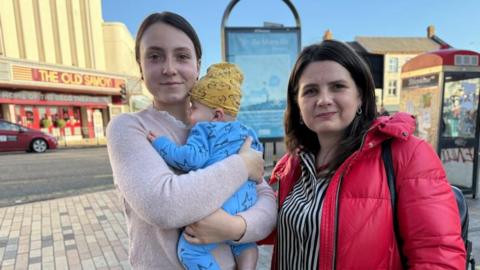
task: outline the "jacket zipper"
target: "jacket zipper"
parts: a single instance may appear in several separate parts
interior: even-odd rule
[[[333,246],[333,257],[332,270],[334,270],[336,267],[336,249],[337,241],[338,221],[338,208],[339,198],[338,200],[341,184],[343,180],[343,172],[340,178],[336,192],[335,210],[334,225],[334,234],[335,236]]]
[[[338,226],[338,212],[339,196],[341,185],[343,181],[344,175],[345,170],[341,175],[340,178],[336,192],[335,208],[334,225],[334,234],[335,236],[333,246],[333,253],[332,270],[335,270],[336,266],[336,249],[338,234],[337,236]],[[359,150],[361,150],[364,144],[365,140],[366,137],[369,132],[369,131],[373,129],[373,127],[372,127],[367,130],[363,136]]]
[[[276,172],[275,176],[277,180],[277,192],[278,190],[277,197],[277,206],[278,210],[277,211],[277,215],[279,215],[281,209],[280,206],[281,191],[280,184],[280,180],[281,178],[278,172],[277,174]],[[278,267],[278,256],[279,258],[278,250],[277,248],[278,244],[277,240],[274,240],[274,244],[273,255],[276,257],[272,259],[276,262],[272,262],[275,264],[274,267],[276,270]],[[276,227],[278,227],[278,220],[277,223]]]
[[[280,211],[280,197],[281,199],[280,194],[281,189],[280,186],[280,176],[277,172],[275,175],[275,176],[277,180],[276,185],[277,183],[277,192],[278,190],[277,199],[277,203],[278,211]]]

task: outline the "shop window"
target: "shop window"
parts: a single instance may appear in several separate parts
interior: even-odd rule
[[[33,127],[34,119],[33,107],[29,106],[27,106],[24,108],[25,112],[25,120],[26,120],[23,125],[25,125],[27,127],[31,128]]]
[[[22,115],[21,114],[21,109],[19,105],[16,105],[15,108],[15,119],[16,123],[22,125],[23,123]]]
[[[46,129],[46,128],[50,128],[53,124],[51,117],[47,114],[46,109],[45,107],[38,107],[38,111],[40,119],[40,127]]]
[[[69,120],[69,115],[68,108],[64,107],[63,107],[61,108],[60,109],[61,115],[64,120],[67,121]]]
[[[52,120],[54,127],[57,127],[57,120],[59,119],[58,110],[56,107],[51,107],[50,110],[50,116]]]
[[[75,108],[69,113],[68,118],[66,121],[66,128],[67,126],[66,133],[69,135],[81,135],[81,131],[80,114],[80,110],[79,108]]]

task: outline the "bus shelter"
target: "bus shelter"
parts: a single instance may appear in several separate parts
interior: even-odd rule
[[[402,80],[400,104],[400,110],[413,114],[417,121],[416,135],[428,141],[437,152],[446,171],[449,182],[458,187],[466,194],[471,194],[475,199],[477,191],[479,134],[480,133],[478,111],[479,104],[480,76],[479,53],[472,51],[453,49],[444,49],[420,55],[412,59],[403,66],[401,76]]]

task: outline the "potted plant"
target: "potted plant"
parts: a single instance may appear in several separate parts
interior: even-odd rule
[[[41,125],[43,128],[47,128],[47,129],[51,127],[53,123],[52,124],[52,120],[48,118],[45,118],[41,120]]]
[[[65,127],[66,123],[66,121],[64,119],[60,118],[56,120],[56,127],[61,128],[59,129],[63,129]]]

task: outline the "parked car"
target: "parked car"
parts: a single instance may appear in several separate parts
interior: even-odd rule
[[[45,152],[48,149],[55,149],[58,143],[55,137],[38,130],[32,129],[13,123],[0,119],[0,151],[15,151],[24,150],[39,153]]]

